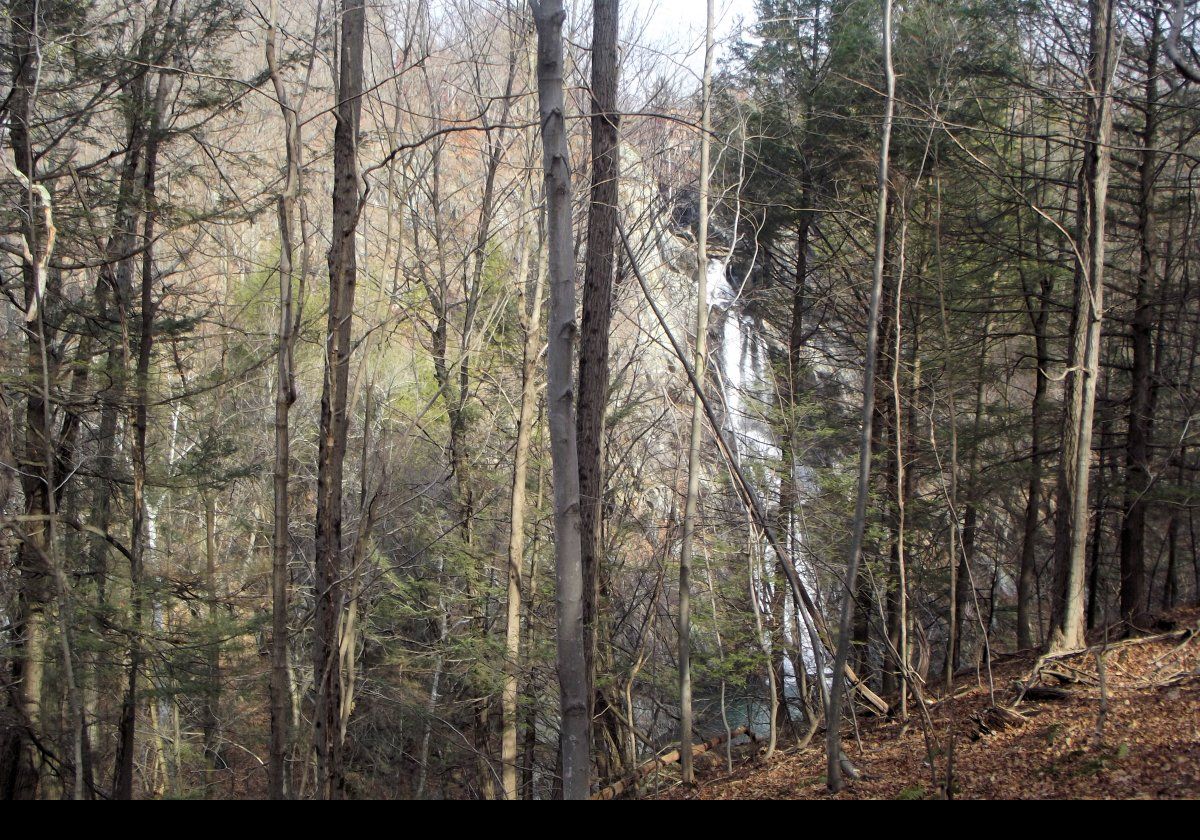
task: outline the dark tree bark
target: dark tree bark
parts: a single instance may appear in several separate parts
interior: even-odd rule
[[[594,0],[591,67],[591,184],[580,332],[576,422],[579,453],[580,515],[584,593],[583,614],[590,718],[594,719],[604,700],[595,690],[597,669],[600,584],[604,554],[603,531],[603,499],[605,480],[603,441],[609,382],[608,358],[615,263],[615,239],[620,163],[619,157],[618,66],[619,0]],[[600,767],[600,777],[611,775],[609,768]]]
[[[1151,10],[1151,29],[1146,71],[1144,110],[1145,120],[1141,136],[1136,223],[1138,254],[1134,317],[1131,326],[1132,362],[1128,428],[1125,456],[1125,496],[1120,538],[1120,615],[1126,621],[1137,623],[1145,611],[1145,536],[1151,478],[1149,465],[1153,423],[1153,339],[1155,315],[1157,245],[1154,200],[1158,156],[1156,152],[1158,113],[1158,63],[1161,35],[1159,6],[1153,3]]]
[[[136,747],[136,722],[139,676],[145,654],[141,637],[144,621],[145,599],[142,591],[145,559],[147,506],[145,496],[147,480],[147,439],[149,415],[149,390],[150,368],[154,350],[156,301],[155,297],[156,271],[154,242],[156,237],[158,156],[164,133],[165,110],[173,88],[171,76],[160,74],[157,81],[150,124],[147,134],[143,182],[141,186],[143,218],[141,274],[134,383],[135,394],[131,420],[133,435],[131,454],[133,473],[131,509],[132,513],[129,542],[130,583],[128,671],[118,730],[118,745],[113,790],[114,799],[133,799],[133,766]]]
[[[48,359],[46,309],[42,304],[45,275],[37,269],[37,248],[49,237],[34,186],[37,180],[31,133],[40,65],[38,3],[18,0],[9,5],[10,29],[9,64],[13,82],[7,103],[9,143],[23,189],[19,201],[25,212],[22,233],[28,251],[20,266],[26,314],[26,372],[29,388],[26,400],[24,446],[18,453],[25,515],[30,518],[24,528],[17,553],[18,588],[12,623],[7,696],[0,725],[0,799],[35,799],[38,793],[41,762],[34,749],[34,739],[42,735],[42,689],[46,635],[46,609],[52,594],[50,572],[46,559],[52,549],[49,516],[52,511],[53,464],[50,407],[39,384],[44,380],[43,359]]]
[[[1031,405],[1030,426],[1030,473],[1024,519],[1018,583],[1017,616],[1017,645],[1020,650],[1030,650],[1038,644],[1040,632],[1040,620],[1036,604],[1037,566],[1037,546],[1045,455],[1043,439],[1043,423],[1048,382],[1046,371],[1050,363],[1047,330],[1053,281],[1051,273],[1047,270],[1042,276],[1035,306],[1033,293],[1026,291],[1026,306],[1032,323],[1036,363],[1034,392]]]
[[[1116,484],[1116,446],[1114,442],[1113,424],[1108,395],[1108,377],[1105,377],[1104,395],[1101,401],[1103,415],[1098,424],[1100,439],[1100,461],[1096,468],[1094,496],[1095,500],[1092,521],[1091,558],[1089,564],[1088,594],[1086,616],[1086,626],[1089,631],[1106,622],[1102,585],[1103,577],[1104,542],[1105,520],[1108,514],[1112,489]]]
[[[973,600],[973,580],[972,573],[978,541],[978,527],[980,496],[980,443],[982,435],[982,421],[985,404],[985,377],[990,331],[990,317],[985,315],[977,374],[977,384],[968,463],[967,484],[960,555],[957,559],[957,570],[953,592],[955,608],[951,637],[951,651],[952,673],[962,666],[962,650],[963,622],[968,606]]]
[[[893,410],[892,382],[897,362],[894,352],[896,322],[888,315],[895,309],[897,286],[894,219],[895,199],[889,194],[883,286],[879,317],[875,375],[876,398],[874,404],[871,447],[873,462],[883,461],[884,469],[873,479],[886,514],[882,518],[887,529],[894,535],[896,531],[895,502],[897,495],[898,466],[895,460],[897,419]],[[863,673],[870,673],[870,659],[872,620],[877,614],[871,575],[864,563],[859,569],[855,623],[856,669]],[[885,667],[882,688],[886,691],[895,688],[886,682],[887,671]],[[889,568],[885,588],[889,590],[891,577]],[[875,549],[881,556],[885,551],[881,544]]]
[[[330,284],[320,425],[315,553],[315,604],[313,657],[315,698],[313,725],[317,763],[316,794],[321,799],[341,799],[344,793],[344,773],[340,729],[342,698],[341,694],[339,620],[343,610],[342,516],[343,474],[348,428],[347,402],[354,300],[357,276],[355,238],[360,209],[357,150],[361,111],[365,25],[365,0],[342,0],[338,100],[334,138],[333,226],[328,261]]]

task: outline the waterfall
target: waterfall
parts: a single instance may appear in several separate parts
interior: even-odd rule
[[[742,287],[735,288],[728,277],[728,261],[713,259],[708,264],[708,303],[719,315],[719,351],[717,362],[721,393],[725,409],[725,435],[745,475],[764,499],[779,498],[780,482],[777,468],[784,454],[766,414],[776,401],[776,386],[770,370],[768,344],[760,324],[746,310]],[[778,559],[769,543],[762,546],[763,567],[754,567],[754,584],[762,604],[769,604],[774,593],[774,578],[770,572]],[[788,620],[782,628],[785,641],[792,648],[798,644],[806,668],[815,671],[815,661],[802,623],[799,619],[800,635],[797,639]],[[790,542],[789,551],[801,577],[811,588],[813,575],[804,558],[803,546],[788,533],[780,537]],[[783,654],[782,667],[787,697],[799,697],[797,678],[792,659]],[[798,469],[801,493],[814,489],[811,470]],[[790,615],[796,608],[787,589],[785,613]],[[770,649],[770,631],[764,629],[763,649]]]

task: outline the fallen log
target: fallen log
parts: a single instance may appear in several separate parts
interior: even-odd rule
[[[679,761],[681,756],[680,749],[674,749],[645,763],[625,777],[603,788],[591,796],[591,800],[612,800],[633,787],[656,770]],[[735,729],[727,735],[722,734],[702,743],[693,745],[691,756],[695,757],[723,744],[728,740],[732,740],[749,733],[749,726],[743,726]]]
[[[1072,692],[1062,688],[1049,686],[1038,685],[1027,687],[1022,698],[1037,701],[1047,701],[1051,702],[1068,700],[1076,695]]]
[[[968,733],[968,737],[975,742],[984,736],[989,736],[1004,730],[1023,727],[1030,719],[1014,709],[1003,706],[994,706],[971,716],[972,729]]]

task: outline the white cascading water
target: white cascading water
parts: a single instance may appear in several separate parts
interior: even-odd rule
[[[725,410],[725,433],[744,472],[761,499],[778,498],[780,485],[777,469],[783,453],[765,413],[774,404],[776,392],[769,366],[768,345],[759,324],[746,312],[741,288],[736,288],[729,282],[727,261],[713,259],[708,264],[708,303],[720,320],[719,353],[717,359],[721,389]],[[753,566],[754,586],[761,605],[771,604],[775,577],[769,573],[778,559],[770,545],[762,545],[762,566]],[[806,668],[813,672],[816,666],[808,640],[802,629],[799,639],[794,638],[791,622],[784,621],[784,639],[789,648],[799,643]],[[784,653],[781,658],[787,697],[797,697],[799,693],[793,660]],[[788,547],[800,577],[811,586],[811,571],[803,561],[803,553],[798,541]],[[810,470],[800,470],[801,489],[811,488]],[[771,649],[770,631],[764,628],[763,648]],[[785,595],[789,614],[794,607],[789,590]]]

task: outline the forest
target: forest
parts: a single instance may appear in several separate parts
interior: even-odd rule
[[[0,799],[47,799],[1200,798],[1200,278],[1200,1],[1163,0],[0,0]]]

